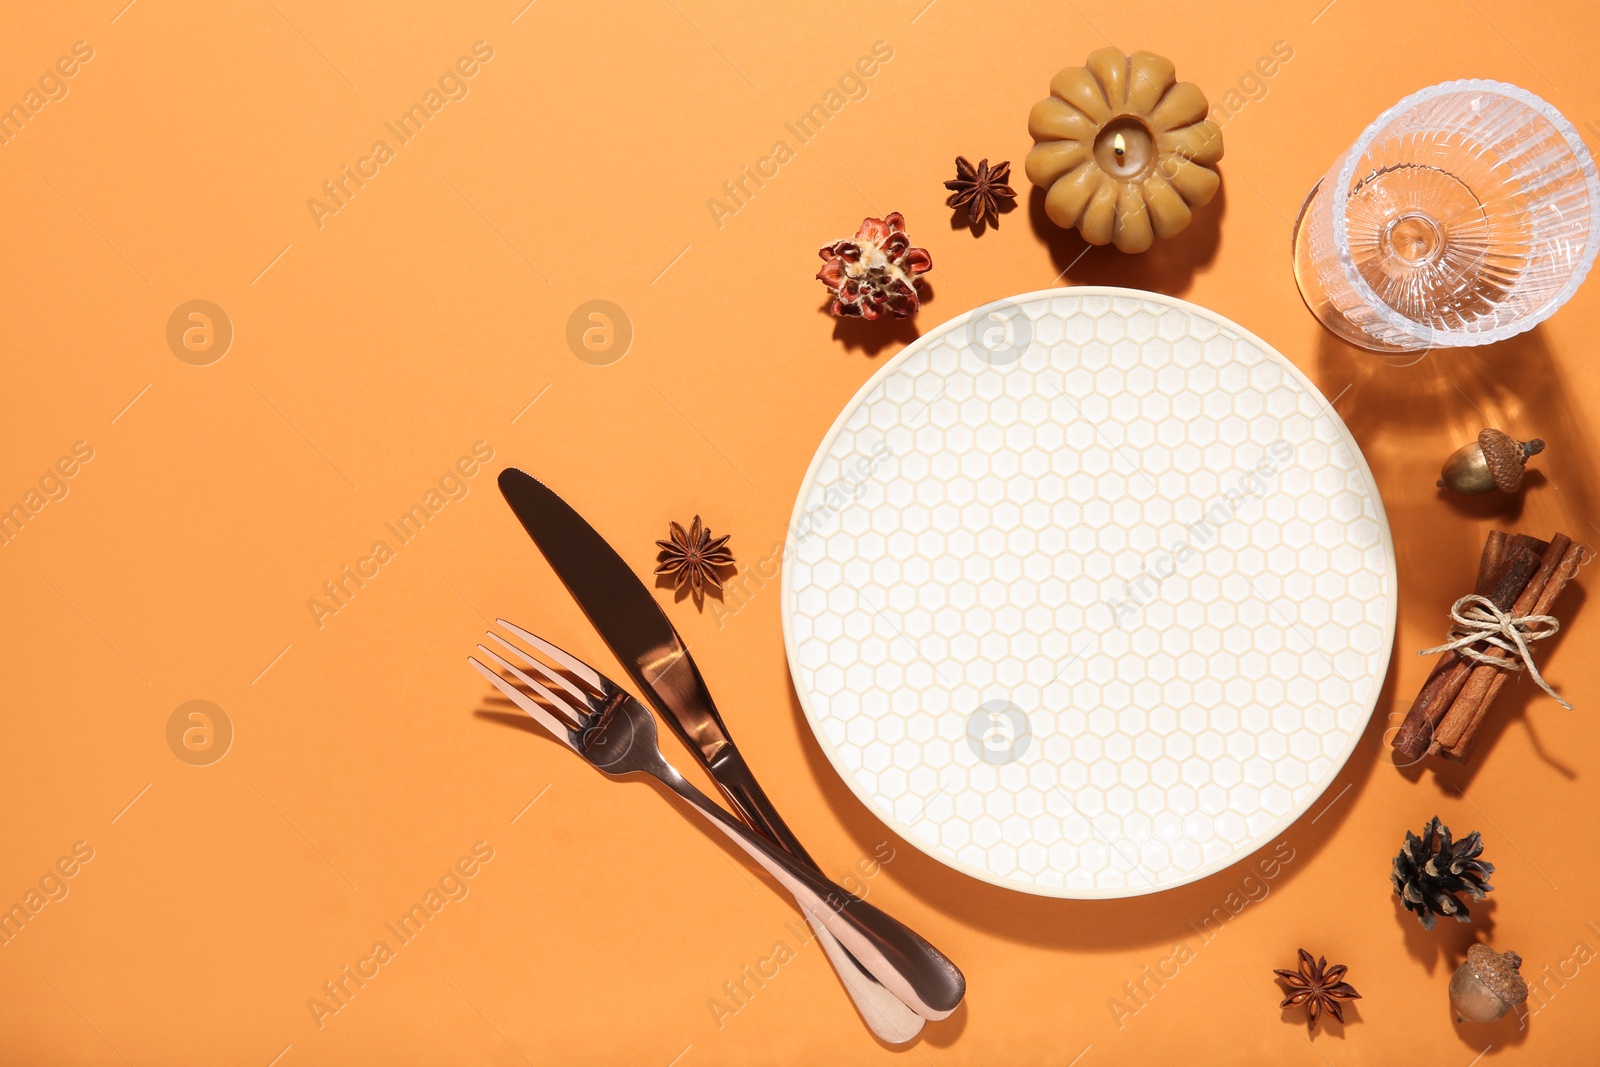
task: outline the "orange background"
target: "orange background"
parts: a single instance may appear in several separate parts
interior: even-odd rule
[[[1514,688],[1471,765],[1396,770],[1382,741],[1428,668],[1411,650],[1436,642],[1490,527],[1594,539],[1596,443],[1584,409],[1599,387],[1600,288],[1592,283],[1545,327],[1495,348],[1388,362],[1333,342],[1303,309],[1289,270],[1290,222],[1314,181],[1382,108],[1421,86],[1456,77],[1498,77],[1537,91],[1596,140],[1596,13],[1589,2],[1018,3],[715,4],[705,0],[427,4],[110,0],[10,7],[0,37],[0,102],[19,101],[77,40],[95,53],[0,151],[5,359],[0,371],[0,504],[19,502],[78,440],[94,455],[0,552],[5,647],[0,904],[18,903],[79,840],[94,856],[0,953],[0,1061],[61,1064],[630,1063],[1157,1063],[1592,1063],[1600,1025],[1600,964],[1567,963],[1579,943],[1600,952],[1600,862],[1593,849],[1600,677],[1580,581],[1559,609],[1573,629],[1540,657],[1577,712]],[[845,401],[918,326],[837,326],[822,313],[816,247],[894,209],[936,262],[921,329],[990,300],[1055,284],[1121,284],[1181,295],[1230,317],[1275,345],[1334,397],[1373,466],[1392,521],[1402,580],[1395,664],[1362,747],[1315,809],[1283,838],[1295,857],[1206,945],[1189,926],[1240,893],[1259,858],[1177,891],[1119,902],[1035,900],[954,874],[887,833],[836,778],[802,721],[783,656],[776,585],[730,616],[661,594],[768,792],[835,878],[887,845],[896,857],[866,883],[873,898],[951,954],[971,982],[965,1007],[903,1052],[872,1040],[812,945],[718,1028],[706,1003],[799,924],[792,901],[646,786],[613,784],[533,734],[483,714],[490,690],[464,661],[489,618],[505,614],[622,676],[497,496],[493,472],[517,463],[561,490],[644,573],[669,520],[699,513],[749,562],[780,540],[812,451]],[[1226,123],[1223,191],[1186,234],[1134,259],[1051,230],[1020,173],[1027,111],[1056,70],[1108,42],[1166,54],[1217,103],[1246,80]],[[1426,933],[1390,897],[1387,869],[1403,835],[1437,812],[1460,833],[1482,829],[1498,887],[1476,923]],[[1444,986],[1473,936],[1523,953],[1530,978],[1565,967],[1526,1026],[1455,1027]],[[1449,501],[1432,488],[1442,457],[1487,423],[1550,442],[1521,500]],[[307,1005],[480,840],[494,852],[452,901],[320,1030]],[[1348,966],[1364,1000],[1314,1041],[1279,1013],[1273,975],[1302,945]],[[951,219],[942,186],[956,154],[1014,161],[1019,207],[979,238]],[[621,305],[636,331],[625,359],[595,367],[568,351],[567,316],[591,298]],[[222,306],[236,333],[225,359],[194,367],[167,348],[168,316],[197,297]],[[194,698],[221,706],[236,734],[221,762],[191,767],[167,747],[168,718]],[[785,130],[881,39],[895,54],[810,143],[797,147]],[[405,546],[384,531],[481,440],[495,458]],[[384,131],[481,40],[494,54],[410,144]],[[305,202],[383,137],[395,155],[320,229]],[[320,628],[306,603],[381,538],[396,556]],[[706,202],[783,138],[796,153],[720,228]],[[1159,988],[1145,976],[1186,940],[1194,956]],[[1247,78],[1279,40],[1295,52],[1270,80]],[[1155,991],[1135,1014],[1111,1011],[1130,980]]]

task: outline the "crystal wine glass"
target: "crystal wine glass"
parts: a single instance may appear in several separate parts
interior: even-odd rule
[[[1600,187],[1594,161],[1572,125],[1546,101],[1518,87],[1485,79],[1445,82],[1410,95],[1379,116],[1315,186],[1301,210],[1294,234],[1294,270],[1304,300],[1319,320],[1341,338],[1366,349],[1389,352],[1491,344],[1533,328],[1568,300],[1589,270],[1600,244]]]

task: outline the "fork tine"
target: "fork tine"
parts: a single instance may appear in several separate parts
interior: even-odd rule
[[[528,652],[490,630],[488,636],[530,666],[539,672],[540,676],[557,685],[567,692],[582,706],[586,706],[591,697],[591,693],[586,693],[562,674],[532,657]]]
[[[531,716],[545,730],[560,742],[571,745],[568,735],[568,727],[546,709],[529,698],[516,687],[474,657],[468,657],[470,663],[501,692]]]
[[[527,667],[523,674],[545,685],[547,689],[551,685],[557,685],[574,696],[569,698],[564,695],[561,699],[563,705],[576,707],[576,714],[582,716],[591,713],[595,697],[562,680],[561,674],[546,664],[532,657],[509,642],[501,641],[504,646],[515,651],[526,663]]]
[[[514,634],[529,642],[539,651],[590,685],[598,692],[606,688],[605,679],[597,672],[582,661],[549,642],[502,618],[496,621]]]
[[[525,685],[549,703],[550,707],[543,710],[554,718],[569,723],[566,728],[575,730],[587,715],[586,709],[572,707],[568,700],[558,695],[489,648],[480,643],[476,647],[482,653],[515,677],[517,681]],[[522,697],[529,703],[535,703],[523,692]],[[517,701],[519,705],[527,709],[523,701]]]

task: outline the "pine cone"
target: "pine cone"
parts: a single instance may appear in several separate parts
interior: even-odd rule
[[[1453,845],[1450,831],[1436,815],[1426,827],[1421,838],[1408,831],[1404,845],[1393,863],[1391,881],[1405,908],[1416,913],[1423,927],[1431,931],[1438,915],[1452,916],[1462,922],[1471,922],[1469,908],[1454,894],[1463,893],[1480,902],[1492,888],[1487,879],[1494,871],[1494,865],[1477,859],[1483,848],[1480,832],[1475,831]]]

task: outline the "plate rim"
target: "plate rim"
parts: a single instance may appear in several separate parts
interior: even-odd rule
[[[1336,781],[1366,733],[1392,664],[1398,607],[1397,559],[1382,493],[1362,450],[1345,422],[1318,385],[1289,358],[1253,332],[1213,310],[1168,294],[1111,286],[1072,286],[1043,289],[996,299],[949,319],[914,339],[870,375],[848,399],[816,447],[798,490],[785,533],[780,582],[780,610],[784,647],[791,683],[814,739],[836,773],[874,818],[939,864],[989,884],[1028,895],[1060,899],[1123,899],[1168,891],[1220,874],[1266,846],[1302,817]],[[807,688],[801,684],[792,620],[794,591],[792,568],[797,552],[795,533],[804,515],[807,497],[829,448],[868,393],[910,357],[998,305],[1098,296],[1153,302],[1213,321],[1273,357],[1315,395],[1322,398],[1357,466],[1369,483],[1388,571],[1384,582],[1388,605],[1380,651],[1381,665],[1359,725],[1352,728],[1345,747],[1333,760],[1322,784],[1265,831],[1225,856],[1180,879],[1146,888],[1078,889],[1027,884],[934,851],[891,812],[884,812],[846,767],[822,729]]]

